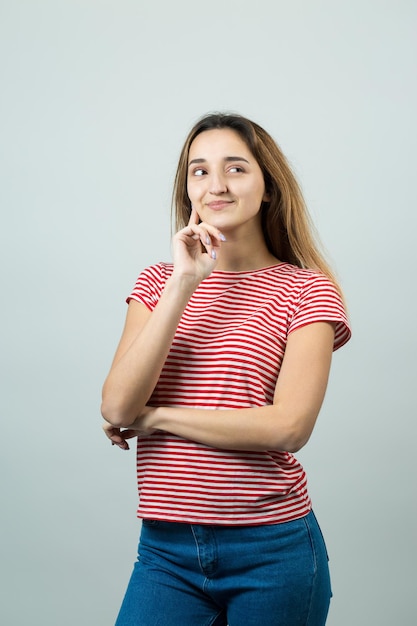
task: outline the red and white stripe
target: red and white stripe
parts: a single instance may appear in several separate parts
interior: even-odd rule
[[[350,338],[350,331],[342,301],[333,284],[323,275],[284,263],[263,269],[249,272],[231,272],[215,271],[199,285],[186,307],[158,382],[149,403],[156,406],[194,407],[210,409],[233,409],[255,407],[271,404],[289,332],[315,321],[336,322],[335,349],[340,347]],[[276,523],[298,518],[306,514],[311,508],[304,469],[292,454],[279,451],[258,452],[215,449],[165,433],[157,433],[151,436],[138,438],[137,459],[139,498],[138,517],[182,522],[238,525]],[[148,268],[141,273],[130,297],[154,309],[173,268],[171,264],[161,263]]]

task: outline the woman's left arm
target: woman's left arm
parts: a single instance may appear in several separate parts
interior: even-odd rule
[[[293,331],[288,337],[286,350],[277,382],[272,405],[245,409],[220,410],[164,407],[147,407],[129,428],[129,435],[132,436],[134,430],[149,432],[156,430],[166,431],[181,437],[220,449],[251,450],[277,450],[296,452],[306,444],[312,432],[325,395],[330,369],[334,338],[334,324],[327,322],[315,322]],[[123,431],[114,442],[124,448],[123,441]]]

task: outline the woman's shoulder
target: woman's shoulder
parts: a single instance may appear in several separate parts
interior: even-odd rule
[[[281,280],[288,280],[288,282],[302,286],[307,283],[314,283],[317,281],[331,282],[327,276],[318,270],[307,268],[302,268],[287,262],[283,262],[270,268],[274,275]]]
[[[317,269],[307,268],[301,268],[289,263],[284,263],[277,267],[277,280],[288,293],[291,293],[294,298],[300,301],[311,298],[317,299],[330,299],[344,308],[343,296],[338,285],[334,281],[331,277]]]
[[[141,270],[137,278],[132,291],[125,301],[129,302],[131,298],[144,303],[152,309],[158,301],[164,288],[166,282],[173,270],[173,266],[169,263],[160,262],[148,266]]]
[[[159,280],[165,280],[172,274],[173,270],[173,264],[171,263],[161,261],[154,264],[149,265],[140,271],[139,277],[143,276],[147,276],[154,279]]]

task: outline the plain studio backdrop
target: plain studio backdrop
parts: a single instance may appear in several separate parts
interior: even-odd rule
[[[328,626],[413,626],[417,621],[415,604],[416,522],[415,464],[416,454],[416,284],[414,264],[416,221],[416,1],[407,0],[213,0],[209,2],[154,0],[0,0],[1,319],[1,549],[0,622],[6,626],[112,626],[134,562],[140,524],[136,519],[135,453],[112,448],[101,432],[100,392],[124,323],[126,297],[141,270],[151,263],[170,259],[170,196],[177,158],[186,133],[199,116],[213,110],[234,110],[259,122],[278,140],[300,180],[312,215],[346,293],[354,333],[352,341],[335,355],[328,393],[312,439],[299,455],[308,472],[313,503],[329,547],[334,595]]]

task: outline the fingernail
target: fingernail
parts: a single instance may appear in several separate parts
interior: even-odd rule
[[[211,251],[211,255],[212,259],[216,259],[217,257],[216,252],[214,249]]]
[[[221,233],[219,235],[221,241],[225,242],[226,241],[226,237]]]
[[[208,244],[208,246],[211,242],[210,238],[207,234],[206,239],[206,244]]]

